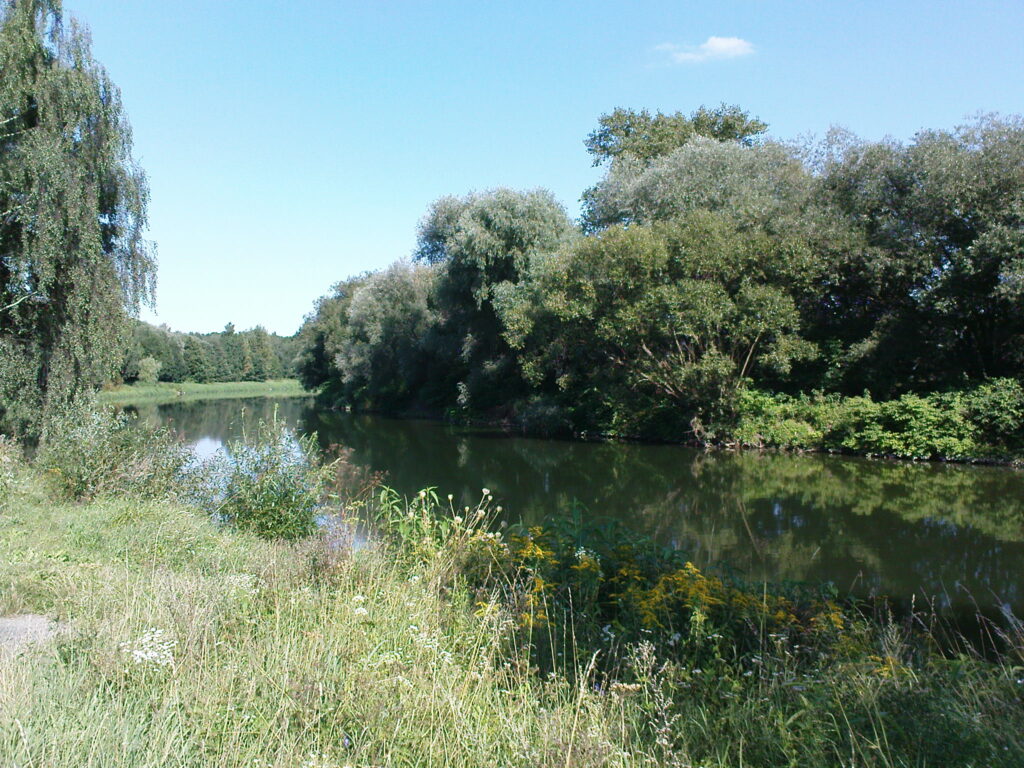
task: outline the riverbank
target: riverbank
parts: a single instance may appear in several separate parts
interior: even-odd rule
[[[589,442],[615,442],[686,446],[707,450],[771,451],[800,454],[823,454],[884,460],[1024,467],[1024,389],[1016,382],[1002,379],[967,392],[906,395],[891,401],[873,401],[869,396],[847,397],[817,393],[791,396],[745,389],[737,399],[736,413],[731,421],[692,432],[664,434],[605,431],[576,432],[568,428],[568,419],[540,420],[526,417],[514,408],[492,413],[445,412],[420,406],[396,411],[366,408],[339,407],[328,390],[317,399],[322,408],[406,419],[421,419],[532,437]]]
[[[940,656],[931,651],[918,623],[860,618],[818,597],[813,615],[766,584],[741,587],[687,566],[664,568],[645,550],[629,550],[621,536],[608,552],[577,546],[566,534],[540,529],[497,535],[475,521],[488,519],[489,493],[458,515],[429,491],[406,503],[392,494],[363,496],[355,507],[372,513],[380,536],[372,546],[355,547],[345,524],[289,544],[218,526],[196,509],[139,484],[154,463],[112,467],[107,492],[74,502],[62,493],[65,462],[91,461],[89,452],[71,451],[52,457],[46,473],[21,462],[9,444],[0,453],[0,616],[47,616],[63,629],[46,645],[0,662],[0,751],[13,765],[208,766],[554,766],[1019,766],[1024,758],[1024,637],[1009,635],[1009,654],[990,661],[967,653]]]
[[[7,463],[0,534],[0,616],[48,616],[65,629],[46,645],[0,658],[0,764],[74,768],[95,763],[118,768],[153,766],[321,768],[394,765],[655,766],[657,752],[637,730],[639,710],[622,719],[621,700],[559,678],[540,679],[506,641],[507,627],[474,611],[467,593],[438,589],[438,568],[407,568],[375,548],[328,547],[318,537],[289,545],[218,527],[178,502],[110,498],[79,504],[55,498],[39,474]]]
[[[261,382],[226,382],[204,383],[189,382],[142,384],[124,385],[101,391],[98,397],[101,403],[113,405],[157,404],[172,402],[263,397],[272,398],[307,397],[313,394],[305,390],[296,379],[281,379]]]

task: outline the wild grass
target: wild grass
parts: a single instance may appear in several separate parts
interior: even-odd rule
[[[675,604],[673,631],[639,620],[630,636],[625,591],[585,593],[598,550],[564,550],[556,533],[492,530],[488,492],[473,508],[457,510],[429,490],[407,501],[386,490],[349,501],[377,530],[368,545],[345,517],[294,543],[272,540],[220,523],[177,500],[105,491],[86,501],[72,499],[4,443],[0,463],[0,614],[45,613],[65,626],[51,646],[0,658],[0,766],[275,766],[835,766],[1020,766],[1024,761],[1024,633],[1012,622],[1004,631],[1005,654],[994,661],[965,653],[942,656],[921,642],[913,623],[824,615],[821,638],[740,619],[729,625],[718,599],[736,586],[693,577],[676,585],[695,600],[655,607],[650,592],[635,593],[661,623]],[[618,619],[592,633],[583,614],[598,609]],[[748,648],[737,640],[746,627],[754,631]],[[536,591],[538,577],[552,586]]]
[[[27,490],[0,525],[0,613],[44,612],[67,624],[68,631],[51,650],[0,663],[0,764],[7,766],[130,766],[553,765],[654,765],[658,763],[610,699],[587,687],[532,676],[521,658],[506,653],[501,615],[482,620],[468,610],[465,595],[437,592],[429,571],[400,569],[378,548],[327,550],[322,542],[272,543],[222,527],[167,502],[129,503],[108,500],[82,505],[40,503]]]
[[[96,408],[88,400],[68,406],[51,414],[33,465],[45,474],[56,493],[79,499],[116,495],[138,498],[170,498],[183,493],[193,485],[196,479],[190,468],[194,457],[187,446],[167,428],[143,423],[135,416],[108,408]]]
[[[296,379],[281,379],[261,382],[223,382],[207,383],[185,382],[160,382],[152,384],[139,384],[123,385],[103,391],[98,395],[100,402],[113,405],[157,404],[162,403],[214,399],[269,397],[278,398],[311,396]]]

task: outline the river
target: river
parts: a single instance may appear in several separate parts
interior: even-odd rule
[[[385,476],[385,483],[408,496],[427,486],[455,495],[457,504],[474,504],[486,486],[511,520],[534,524],[565,516],[588,526],[615,519],[687,554],[701,568],[726,566],[754,580],[832,581],[841,596],[887,596],[899,604],[933,604],[943,616],[972,615],[976,606],[990,614],[1008,608],[1024,616],[1024,472],[1008,468],[886,461],[818,455],[705,452],[682,446],[561,441],[511,436],[495,430],[455,427],[435,422],[318,411],[310,398],[279,400],[216,400],[138,407],[141,417],[170,424],[206,455],[242,433],[243,420],[269,419],[274,410],[301,434],[316,433],[321,447],[345,446],[349,461]]]

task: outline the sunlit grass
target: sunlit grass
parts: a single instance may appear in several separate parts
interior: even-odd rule
[[[272,397],[276,398],[310,396],[311,393],[302,388],[301,384],[296,379],[281,379],[262,382],[226,382],[206,383],[184,382],[177,383],[163,382],[152,384],[139,384],[125,385],[103,391],[98,395],[101,402],[113,405],[130,405],[148,403],[183,402],[196,400],[265,397]]]
[[[105,501],[82,505],[48,503],[31,481],[24,481],[13,511],[0,519],[0,614],[45,612],[69,628],[53,647],[0,665],[0,766],[116,766],[567,765],[656,765],[652,752],[642,747],[615,703],[588,688],[534,677],[506,642],[507,628],[499,612],[486,619],[473,615],[465,595],[438,593],[428,569],[409,572],[374,548],[327,550],[320,541],[284,546],[216,527],[198,515],[166,504]]]

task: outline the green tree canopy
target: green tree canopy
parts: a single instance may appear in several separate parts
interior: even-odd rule
[[[429,362],[424,339],[436,326],[436,317],[429,304],[437,267],[400,261],[383,271],[372,275],[355,291],[347,311],[347,331],[335,359],[335,366],[340,372],[350,402],[369,403],[378,407],[394,407],[409,403],[425,380]]]
[[[593,165],[597,166],[625,155],[641,161],[647,161],[667,154],[683,146],[697,136],[722,141],[750,145],[768,129],[767,124],[751,116],[737,106],[723,104],[713,109],[701,107],[688,116],[678,112],[667,115],[657,111],[653,116],[646,110],[634,110],[619,108],[599,118],[599,127],[584,140],[587,150],[593,157]]]
[[[832,330],[849,346],[845,362],[855,386],[868,386],[881,394],[950,385],[960,380],[1019,375],[1024,359],[1024,122],[1020,117],[1004,118],[986,116],[951,131],[922,131],[910,144],[861,142],[848,138],[823,166],[820,196],[837,217],[843,217],[863,233],[864,248],[848,251],[838,268],[841,281],[830,294]]]
[[[49,408],[109,379],[123,358],[130,317],[151,296],[156,269],[152,251],[143,238],[148,192],[144,176],[131,158],[131,136],[118,91],[101,65],[92,58],[87,32],[74,21],[65,30],[59,0],[7,0],[0,5],[0,404],[0,417],[26,426]]]
[[[590,231],[618,223],[644,223],[669,219],[694,210],[714,210],[743,223],[764,226],[781,221],[798,222],[811,200],[812,178],[794,152],[779,144],[771,142],[750,146],[697,137],[680,147],[647,162],[628,156],[617,158],[601,181],[586,192],[583,199],[585,225]]]
[[[576,231],[563,208],[547,190],[518,191],[499,189],[486,193],[444,198],[436,201],[420,225],[416,258],[441,265],[436,284],[436,306],[446,341],[438,350],[455,374],[460,406],[488,407],[507,398],[517,384],[516,373],[492,300],[502,285],[519,283],[533,260],[547,257],[573,238]]]
[[[722,418],[737,388],[755,373],[788,374],[794,363],[814,357],[815,348],[800,336],[800,317],[791,292],[809,269],[806,251],[798,241],[745,231],[722,215],[703,211],[666,224],[610,228],[597,235],[581,239],[553,259],[538,265],[530,280],[501,294],[498,305],[509,343],[520,356],[527,379],[542,388],[556,386],[572,409],[594,414],[623,430],[636,429],[635,418],[665,418],[661,410],[667,403],[675,412],[675,428],[693,416]]]

